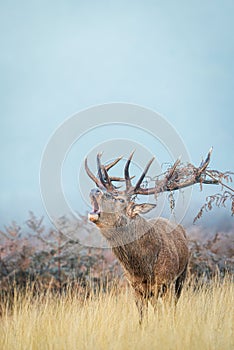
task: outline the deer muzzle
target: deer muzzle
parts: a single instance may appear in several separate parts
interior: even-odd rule
[[[99,190],[92,190],[90,194],[91,203],[93,207],[93,209],[88,215],[88,219],[93,222],[97,222],[99,220],[100,214],[100,210],[96,196],[100,194]]]

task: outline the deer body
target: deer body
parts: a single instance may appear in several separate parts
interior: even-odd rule
[[[147,220],[140,216],[136,216],[126,228],[128,231],[128,236],[132,237],[133,241],[123,245],[119,228],[116,231],[116,237],[113,229],[111,238],[108,238],[108,231],[101,229],[101,233],[106,237],[112,247],[114,253],[123,267],[130,283],[141,283],[141,281],[147,281],[153,289],[157,284],[157,287],[173,282],[184,270],[188,261],[188,253],[187,242],[184,229],[179,225],[174,227],[168,220],[162,218]],[[145,232],[141,237],[140,232]],[[125,228],[121,232],[124,235]],[[133,232],[129,235],[129,231]]]
[[[100,159],[101,155],[99,153],[97,157],[98,173],[98,178],[89,170],[86,159],[85,165],[87,173],[92,180],[96,183],[97,188],[91,190],[90,197],[93,207],[93,211],[88,215],[91,222],[95,223],[109,243],[115,255],[124,269],[126,276],[134,291],[136,302],[140,315],[140,323],[142,320],[144,311],[147,307],[149,300],[154,305],[157,298],[164,295],[171,284],[175,283],[175,295],[178,300],[185,279],[189,256],[185,231],[180,225],[174,225],[167,219],[159,218],[148,220],[142,217],[141,215],[148,212],[153,209],[156,205],[147,203],[137,204],[135,200],[137,194],[146,195],[154,193],[149,189],[142,188],[141,184],[153,160],[148,163],[143,173],[135,186],[132,186],[131,179],[129,176],[129,167],[133,154],[131,154],[125,166],[124,172],[125,178],[111,178],[108,174],[108,170],[118,162],[120,158],[106,166],[102,165]],[[126,191],[119,191],[111,182],[124,180],[126,184]]]
[[[182,286],[185,278],[189,255],[188,250],[186,237],[184,229],[179,225],[174,227],[168,220],[162,218],[147,220],[140,216],[138,216],[132,220],[131,224],[127,226],[128,231],[132,231],[130,236],[133,238],[133,241],[127,244],[122,244],[122,234],[125,234],[125,229],[120,232],[119,228],[116,229],[116,237],[114,230],[111,230],[111,239],[106,229],[101,229],[101,233],[106,237],[110,244],[115,255],[118,259],[124,270],[127,278],[134,291],[136,301],[140,314],[140,321],[142,320],[144,309],[146,309],[148,300],[155,306],[155,301],[159,296],[163,296],[173,282],[175,285],[175,297],[179,298]],[[141,232],[145,232],[142,236],[138,237]]]
[[[159,218],[159,219],[151,221],[149,228],[144,235],[130,243],[125,245],[119,245],[113,248],[111,248],[126,272],[127,277],[132,286],[144,294],[145,297],[157,294],[162,290],[163,286],[167,286],[176,280],[185,270],[188,260],[188,251],[186,239],[182,227],[177,227],[167,234],[164,233],[168,230],[169,221]],[[143,218],[140,217],[135,220],[144,225],[144,232],[145,230],[145,226],[148,222]],[[141,225],[138,225],[135,230],[139,230]]]

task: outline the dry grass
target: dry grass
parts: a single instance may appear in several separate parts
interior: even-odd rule
[[[208,287],[203,287],[196,291],[191,286],[184,289],[175,313],[175,307],[166,302],[158,308],[158,312],[154,313],[153,308],[149,309],[148,323],[145,319],[143,326],[139,328],[137,311],[130,290],[125,289],[117,293],[101,294],[82,301],[71,293],[64,296],[55,296],[48,292],[46,296],[40,295],[33,296],[29,289],[26,294],[16,293],[12,304],[6,299],[2,306],[2,315],[0,319],[0,349],[8,350],[21,349],[70,349],[152,349],[191,349],[213,349],[234,349],[234,314],[233,310],[234,300],[234,286],[229,278],[222,283],[216,280]]]

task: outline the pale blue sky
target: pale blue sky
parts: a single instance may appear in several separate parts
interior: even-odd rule
[[[202,155],[213,145],[214,151],[212,164],[214,168],[229,170],[234,168],[233,154],[234,80],[234,2],[225,0],[193,1],[101,1],[67,1],[8,1],[0,4],[0,94],[1,112],[0,127],[1,133],[0,224],[7,224],[13,219],[26,219],[28,209],[34,210],[39,216],[43,211],[39,186],[39,170],[42,153],[48,139],[57,126],[69,116],[92,105],[110,102],[130,102],[151,108],[164,115],[180,134],[190,153],[193,163],[199,163]]]

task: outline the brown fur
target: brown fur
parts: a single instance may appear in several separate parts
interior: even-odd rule
[[[138,215],[131,222],[126,228],[128,232],[132,230],[132,237],[136,239],[127,244],[122,245],[122,236],[118,227],[115,232],[112,228],[110,237],[107,229],[100,228],[101,232],[107,239],[112,247],[112,249],[125,271],[128,280],[134,290],[136,301],[140,314],[140,322],[142,319],[144,309],[150,300],[154,306],[156,298],[164,295],[171,284],[175,283],[175,296],[179,298],[186,273],[189,255],[188,251],[186,235],[182,225],[174,226],[167,220],[162,218],[147,220]],[[139,232],[145,232],[139,239]]]

